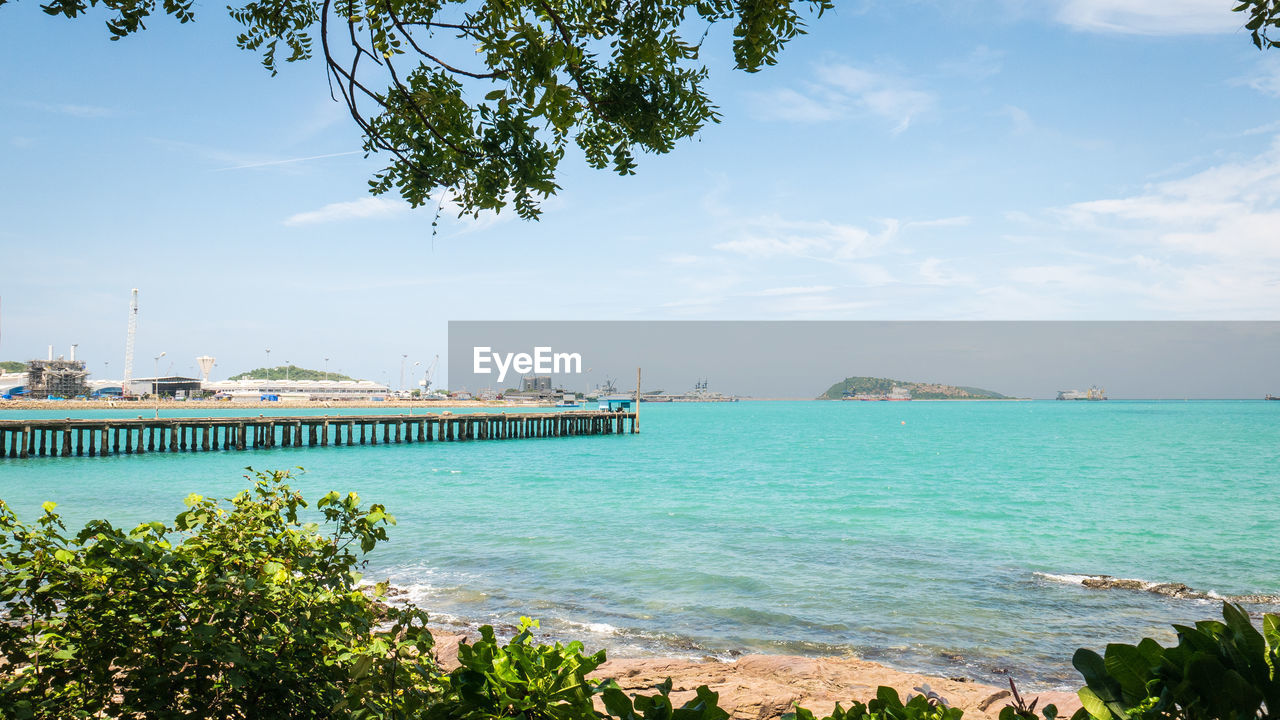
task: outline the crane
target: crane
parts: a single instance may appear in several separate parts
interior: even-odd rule
[[[131,395],[131,387],[135,339],[137,326],[138,306],[138,289],[134,288],[132,292],[129,315],[121,393],[124,397]]]
[[[434,357],[431,363],[424,372],[424,377],[419,383],[422,395],[425,396],[429,390],[434,372],[438,362],[439,356],[437,353]]]

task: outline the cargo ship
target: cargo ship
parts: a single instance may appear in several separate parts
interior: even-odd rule
[[[1103,401],[1108,399],[1104,389],[1096,386],[1092,386],[1087,390],[1083,391],[1077,390],[1067,390],[1059,391],[1056,400],[1062,400]]]
[[[716,391],[709,391],[708,386],[708,380],[703,379],[695,382],[695,387],[692,391],[681,394],[670,394],[659,390],[642,394],[641,402],[738,402],[739,398],[732,395],[726,395]]]

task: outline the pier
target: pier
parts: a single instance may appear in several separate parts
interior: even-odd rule
[[[42,419],[0,420],[0,458],[73,457],[219,451],[242,451],[258,449],[447,442],[637,433],[635,412],[568,411],[539,413],[492,413],[393,415],[281,416],[136,419]]]

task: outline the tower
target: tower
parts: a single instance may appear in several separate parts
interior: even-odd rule
[[[215,358],[210,356],[205,355],[196,358],[201,374],[202,382],[208,382],[211,370],[215,362]]]
[[[134,288],[132,292],[129,315],[122,384],[122,395],[127,396],[132,394],[131,387],[134,351],[134,345],[137,326],[138,304],[138,289]]]

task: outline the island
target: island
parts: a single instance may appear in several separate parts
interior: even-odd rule
[[[821,400],[863,399],[872,400],[886,399],[919,400],[1007,400],[1016,399],[993,391],[975,387],[957,386],[935,383],[911,382],[892,379],[862,376],[853,376],[833,384],[828,390],[817,398]]]

